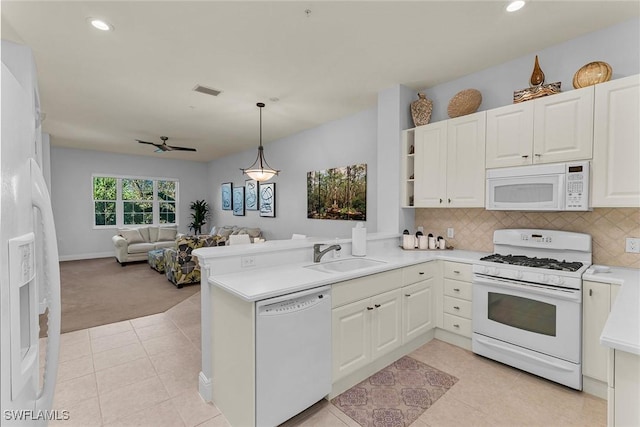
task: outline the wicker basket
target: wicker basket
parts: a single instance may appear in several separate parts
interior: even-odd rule
[[[601,61],[596,61],[587,64],[580,68],[575,74],[573,78],[573,86],[577,89],[608,81],[611,79],[612,69],[608,63]]]
[[[450,118],[453,118],[470,114],[476,112],[482,101],[482,95],[477,89],[467,89],[457,93],[449,102],[447,111]]]

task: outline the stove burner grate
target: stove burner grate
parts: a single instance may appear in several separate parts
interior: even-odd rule
[[[584,264],[580,262],[573,262],[561,261],[549,258],[541,258],[533,257],[533,258],[521,255],[507,255],[493,254],[482,258],[479,260],[505,264],[529,267],[540,268],[572,272],[579,270]]]

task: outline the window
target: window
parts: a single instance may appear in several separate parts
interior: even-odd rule
[[[105,176],[93,176],[93,189],[94,223],[95,227],[114,227],[136,225],[163,224],[177,224],[178,180],[131,177]]]

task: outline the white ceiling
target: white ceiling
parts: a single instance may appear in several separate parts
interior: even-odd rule
[[[263,138],[266,143],[375,106],[378,91],[399,83],[418,89],[430,87],[507,61],[640,15],[637,1],[531,1],[519,12],[509,14],[503,10],[507,1],[350,1],[224,1],[1,1],[2,37],[32,47],[38,68],[41,101],[46,117],[42,128],[52,136],[52,144],[58,146],[206,161],[257,146],[259,133],[257,101],[267,103],[263,113]],[[135,139],[159,142],[161,134],[169,137],[169,144],[197,147],[198,152],[154,153],[152,146],[135,143]],[[115,26],[114,32],[100,32],[87,25],[87,17],[100,17]],[[197,83],[223,91],[215,98],[191,91]]]

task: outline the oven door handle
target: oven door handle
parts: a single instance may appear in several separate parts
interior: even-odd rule
[[[564,291],[540,285],[518,282],[514,282],[507,279],[502,279],[498,280],[494,279],[488,279],[478,275],[474,275],[473,284],[482,285],[486,285],[525,292],[565,300],[577,302],[581,302],[581,291],[572,289]]]
[[[540,365],[570,372],[572,371],[572,369],[560,364],[554,363],[531,354],[520,351],[488,341],[482,338],[477,336],[479,334],[475,334],[478,342],[488,347],[492,347],[502,352],[512,353],[513,355],[518,356],[537,363]]]

